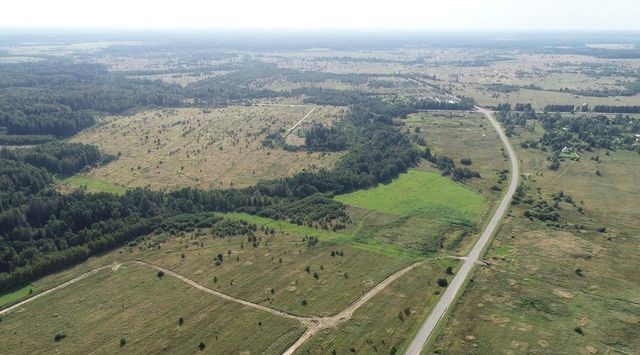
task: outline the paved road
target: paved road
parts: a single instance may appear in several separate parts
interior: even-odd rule
[[[519,170],[516,156],[506,136],[493,116],[491,111],[478,107],[475,108],[487,117],[498,134],[509,155],[511,166],[511,178],[509,187],[493,216],[483,232],[452,281],[424,323],[406,351],[406,355],[416,355],[420,354],[424,346],[433,334],[438,323],[444,316],[448,310],[454,303],[457,297],[463,291],[466,280],[488,245],[502,218],[509,206],[518,183]]]

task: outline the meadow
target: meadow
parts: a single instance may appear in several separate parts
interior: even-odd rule
[[[387,184],[383,184],[371,189],[358,191],[349,194],[336,196],[337,200],[351,207],[350,214],[355,224],[347,230],[358,241],[376,241],[415,250],[424,255],[430,255],[440,252],[455,251],[466,238],[476,232],[481,222],[477,220],[487,207],[486,200],[483,196],[468,189],[439,174],[415,170],[411,170]]]
[[[92,170],[81,178],[108,182],[128,188],[145,187],[162,190],[190,186],[204,188],[244,187],[265,180],[288,176],[300,171],[312,171],[333,166],[340,153],[314,153],[286,151],[280,148],[268,148],[263,146],[262,141],[269,133],[282,132],[291,127],[310,111],[310,107],[268,106],[233,106],[224,108],[204,109],[170,109],[143,111],[129,116],[104,118],[102,123],[73,137],[71,141],[97,145],[104,152],[118,156],[116,160],[107,165]],[[332,107],[317,107],[308,118],[309,122],[329,124],[341,116],[340,110]]]
[[[640,192],[635,177],[639,175],[640,158],[636,153],[625,151],[583,151],[579,160],[562,159],[558,171],[548,170],[547,153],[534,149],[521,149],[518,143],[536,137],[540,132],[520,131],[512,138],[521,162],[526,197],[535,201],[550,200],[561,191],[572,199],[573,203],[562,201],[559,206],[560,221],[548,222],[525,218],[524,212],[531,207],[527,203],[515,205],[487,254],[491,267],[478,269],[440,336],[428,352],[489,353],[498,351],[540,353],[635,353],[640,346],[637,330],[640,323],[640,279],[635,271],[640,264],[640,256],[636,247],[639,231]],[[479,322],[467,322],[476,318]]]
[[[32,353],[112,353],[123,351],[138,353],[147,352],[196,353],[203,342],[207,351],[230,353],[280,353],[303,332],[303,328],[298,322],[278,317],[259,310],[255,310],[222,300],[168,276],[158,277],[157,272],[149,267],[133,264],[127,264],[115,269],[105,269],[90,277],[33,302],[17,311],[4,315],[0,329],[0,347],[8,353],[20,353],[27,349]]]

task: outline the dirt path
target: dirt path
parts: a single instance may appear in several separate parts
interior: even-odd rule
[[[396,272],[385,279],[370,290],[349,306],[336,315],[328,317],[317,318],[318,322],[308,328],[308,329],[293,345],[282,354],[284,355],[291,355],[311,337],[322,330],[335,327],[340,324],[350,319],[355,311],[383,290],[394,281],[422,263],[423,262],[416,262]]]
[[[111,268],[113,269],[118,267],[113,264],[97,268],[82,274],[72,279],[52,288],[37,294],[13,305],[4,309],[0,310],[0,315],[3,315],[26,304],[31,302],[39,298],[47,295],[58,290],[66,287],[77,282],[95,274],[104,269]]]
[[[292,131],[306,119],[317,109],[314,107],[304,116],[297,122],[288,130],[287,131],[284,138],[286,139],[287,136],[291,134]]]
[[[292,354],[312,336],[322,330],[335,327],[351,318],[353,313],[372,298],[378,294],[394,281],[419,265],[424,261],[417,262],[397,271],[386,278],[364,294],[354,302],[336,315],[328,317],[307,317],[295,315],[236,297],[217,291],[201,285],[195,281],[173,271],[155,264],[139,260],[120,263],[115,262],[112,264],[96,268],[50,289],[42,292],[5,309],[0,310],[0,315],[7,313],[39,298],[89,277],[104,269],[110,269],[115,273],[123,264],[137,264],[147,266],[184,282],[191,286],[220,298],[249,307],[267,312],[273,315],[297,321],[307,327],[307,331],[291,346],[283,354]]]
[[[509,206],[518,184],[519,169],[517,159],[515,153],[502,129],[493,116],[491,111],[478,107],[475,108],[485,115],[497,132],[509,155],[511,166],[511,178],[509,187],[490,221],[483,232],[452,281],[428,317],[424,322],[419,331],[407,349],[406,354],[411,355],[419,355],[425,345],[432,335],[439,322],[453,304],[458,295],[464,290],[465,282],[491,240],[493,235],[500,223]]]
[[[133,262],[135,263],[148,266],[180,280],[198,289],[226,300],[257,309],[270,313],[274,315],[298,321],[308,325],[314,324],[315,318],[311,317],[304,317],[295,315],[252,302],[239,298],[205,287],[190,279],[180,274],[160,266],[143,261],[137,260]]]

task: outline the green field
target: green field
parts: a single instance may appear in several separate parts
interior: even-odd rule
[[[410,170],[389,184],[383,184],[371,189],[357,191],[349,194],[337,196],[336,200],[351,206],[390,214],[403,215],[419,212],[436,217],[455,217],[468,219],[473,221],[480,215],[486,202],[485,198],[448,179],[436,174],[414,170]]]
[[[454,252],[473,239],[468,237],[477,231],[481,215],[488,207],[486,198],[447,178],[434,173],[416,170],[411,170],[388,184],[382,184],[372,189],[357,191],[349,194],[336,196],[337,200],[350,206],[349,213],[355,224],[347,230],[356,241],[364,243],[375,243],[391,245],[414,251],[423,255],[429,255],[442,251]]]
[[[88,177],[80,175],[75,175],[62,180],[58,183],[62,189],[66,189],[85,188],[91,192],[102,192],[111,193],[115,194],[122,195],[127,191],[127,188],[117,184],[102,180],[95,179]]]
[[[32,285],[28,285],[18,289],[14,290],[10,292],[2,294],[0,297],[0,308],[3,308],[12,304],[16,303],[21,300],[25,298],[35,292],[37,292],[37,289],[34,289]]]

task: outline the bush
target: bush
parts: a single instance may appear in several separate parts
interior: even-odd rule
[[[66,338],[66,334],[62,333],[61,333],[54,335],[54,341],[57,342],[58,342],[63,339]]]
[[[201,351],[202,351],[206,348],[206,344],[202,342],[200,342],[199,346],[198,346],[200,350]]]
[[[121,338],[120,341],[120,347],[124,347],[126,344],[126,340],[125,338]]]
[[[439,278],[437,281],[438,286],[443,287],[443,288],[448,286],[448,282],[447,280],[443,278]]]
[[[157,277],[160,278],[164,276],[164,272],[162,271],[158,271],[157,273]]]

